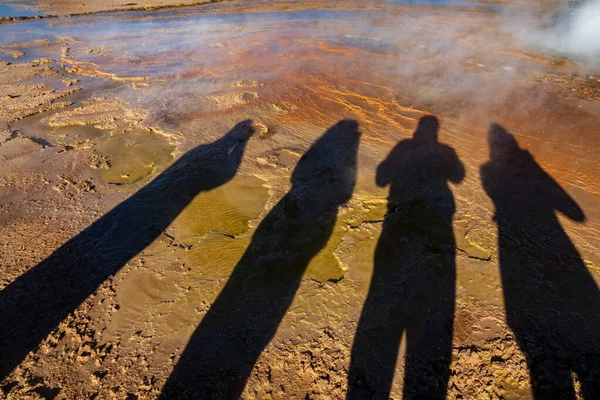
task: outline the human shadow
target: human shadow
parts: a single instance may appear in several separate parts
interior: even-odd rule
[[[359,321],[353,345],[349,373],[347,399],[389,399],[402,335],[406,335],[405,373],[402,398],[445,399],[452,346],[453,320],[455,305],[455,243],[452,226],[455,204],[448,182],[460,183],[465,175],[464,167],[451,147],[437,141],[439,122],[434,116],[425,116],[420,121],[412,139],[401,140],[377,169],[376,184],[382,187],[389,186],[388,211],[384,219],[382,232],[375,251],[374,268],[369,290]]]
[[[526,356],[534,399],[576,399],[574,374],[580,383],[580,394],[585,399],[600,399],[600,292],[577,250],[563,229],[556,215],[556,210],[574,221],[583,222],[585,218],[583,211],[556,181],[542,169],[528,151],[520,148],[514,136],[498,125],[492,125],[488,135],[491,159],[480,169],[483,187],[495,205],[495,220],[498,226],[499,263],[506,310],[507,323],[514,333],[519,346]]]
[[[19,277],[0,292],[0,381],[4,378],[54,329],[109,277],[115,273],[159,236],[180,213],[199,193],[216,188],[233,178],[241,162],[247,141],[254,132],[250,121],[242,121],[223,137],[212,143],[198,146],[187,153],[158,177],[64,244],[43,261]]]
[[[250,374],[260,354],[271,340],[294,297],[308,264],[327,243],[333,231],[339,209],[351,198],[356,180],[356,160],[360,134],[357,121],[343,120],[327,130],[300,159],[292,174],[290,190],[274,207],[262,221],[253,235],[252,240],[224,287],[192,336],[161,393],[163,399],[191,398],[198,399],[235,399],[240,397]]]

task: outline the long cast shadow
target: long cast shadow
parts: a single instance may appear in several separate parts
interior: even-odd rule
[[[360,317],[352,350],[347,399],[389,399],[402,334],[406,334],[406,347],[403,398],[445,399],[450,370],[455,298],[455,243],[452,227],[455,204],[448,182],[460,183],[466,173],[453,148],[436,141],[440,122],[433,116],[425,116],[420,121],[413,138],[400,141],[377,169],[376,183],[381,187],[389,186],[388,211],[383,223],[383,229],[375,253],[373,274],[367,298]]]
[[[527,359],[534,399],[576,399],[575,375],[580,384],[580,394],[585,400],[600,399],[600,291],[578,252],[557,219],[556,210],[573,220],[581,222],[585,220],[583,211],[555,180],[542,169],[528,151],[520,148],[514,137],[499,125],[493,125],[489,131],[490,161],[481,168],[482,185],[496,207],[495,219],[498,229],[499,262],[505,302],[507,322]]]
[[[210,144],[199,146],[190,151],[158,177],[59,248],[46,259],[25,273],[0,292],[0,380],[4,379],[68,314],[72,312],[110,276],[116,273],[120,268],[157,238],[177,216],[199,193],[216,188],[233,178],[241,162],[247,141],[254,132],[250,121],[242,121],[222,138]]]
[[[331,235],[337,218],[338,209],[351,198],[356,178],[356,160],[360,134],[357,122],[345,119],[327,130],[300,159],[291,177],[292,188],[263,220],[253,235],[251,243],[232,273],[228,281],[192,336],[174,370],[162,391],[161,398],[234,399],[240,397],[250,373],[258,358],[275,333],[299,286],[303,275],[311,259],[325,246]]]

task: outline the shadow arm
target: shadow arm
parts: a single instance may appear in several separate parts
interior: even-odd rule
[[[555,209],[563,214],[572,220],[578,222],[583,222],[586,220],[586,216],[581,208],[573,198],[552,178],[549,175],[548,177],[552,183],[552,189],[555,194],[555,198],[554,205]]]
[[[376,182],[377,186],[381,187],[385,187],[391,184],[392,176],[393,176],[391,159],[393,152],[377,167],[376,176]]]
[[[454,150],[450,150],[450,173],[449,180],[453,183],[458,184],[464,179],[466,174],[464,165],[463,164],[458,157],[458,156]]]
[[[533,160],[533,156],[527,151],[528,158],[534,163],[538,170],[539,178],[541,182],[547,182],[546,190],[543,192],[549,197],[545,200],[550,203],[549,205],[572,220],[578,222],[582,222],[586,220],[585,214],[574,199],[562,188],[560,184],[539,165]]]

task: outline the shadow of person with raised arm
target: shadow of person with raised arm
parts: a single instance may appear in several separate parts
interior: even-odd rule
[[[19,277],[0,292],[0,380],[7,376],[68,314],[72,312],[110,276],[115,273],[159,236],[178,215],[199,193],[216,188],[233,178],[241,162],[246,144],[253,132],[251,121],[242,121],[222,138],[210,144],[198,146],[184,155],[172,166],[151,182],[52,253],[49,257]]]
[[[162,399],[212,399],[235,399],[240,397],[250,374],[260,354],[271,340],[293,299],[309,262],[323,249],[332,234],[339,208],[349,200],[353,192],[356,178],[356,161],[360,135],[357,122],[345,119],[327,130],[300,159],[291,177],[292,188],[266,216],[253,235],[251,243],[232,273],[228,281],[192,336],[161,393]]]
[[[455,243],[452,226],[455,204],[448,182],[460,183],[465,175],[464,168],[453,149],[437,141],[439,122],[434,116],[425,116],[420,121],[413,138],[400,141],[377,169],[376,182],[381,188],[389,185],[388,212],[384,219],[382,232],[375,253],[373,274],[367,298],[360,317],[353,345],[349,374],[347,399],[389,399],[402,335],[406,334],[406,347],[403,398],[445,399],[452,346],[453,322],[455,303]]]
[[[587,400],[600,399],[600,293],[593,278],[586,268],[578,252],[557,219],[557,210],[574,221],[585,221],[584,213],[572,198],[537,163],[529,152],[520,148],[514,136],[498,125],[492,125],[488,135],[490,150],[490,161],[481,168],[482,185],[495,206],[495,220],[498,226],[499,263],[505,302],[507,322],[527,359],[534,399],[575,399],[574,374],[580,382],[582,397]]]

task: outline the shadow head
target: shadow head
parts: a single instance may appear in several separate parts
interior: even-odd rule
[[[254,126],[254,122],[250,119],[249,119],[238,122],[227,135],[232,139],[240,143],[246,142],[248,140],[253,136],[256,130]]]
[[[430,143],[437,142],[438,136],[439,127],[440,127],[439,121],[436,117],[431,115],[423,116],[419,121],[418,126],[414,134],[414,139],[422,142],[426,142]]]
[[[512,153],[516,151],[520,150],[518,143],[513,135],[508,132],[508,131],[498,124],[493,123],[488,132],[488,140],[490,151],[491,158],[496,158],[500,156],[504,153]]]
[[[333,161],[341,168],[355,167],[357,154],[360,138],[362,133],[359,129],[359,124],[356,120],[348,119],[344,119],[335,124],[328,130],[324,136],[325,140],[323,144],[334,157]]]
[[[222,138],[222,142],[225,146],[229,155],[237,151],[243,150],[245,146],[248,141],[254,134],[256,130],[253,125],[253,121],[249,119],[242,121],[238,123]]]
[[[332,126],[318,139],[312,145],[302,156],[295,167],[291,177],[292,186],[306,192],[308,188],[329,201],[340,204],[346,201],[351,196],[356,180],[357,159],[359,143],[361,134],[358,121],[345,119]]]
[[[315,163],[322,167],[326,165],[339,164],[344,160],[351,160],[355,158],[361,134],[359,127],[359,123],[355,120],[345,119],[338,122],[327,130],[323,136],[321,136],[301,158],[303,161],[312,157],[311,162]]]
[[[359,129],[359,123],[355,120],[349,119],[345,119],[340,121],[328,129],[328,130],[324,136],[330,143],[332,150],[337,148],[339,151],[346,152],[346,155],[351,155],[352,153],[356,153],[356,148],[362,134]]]
[[[359,123],[355,120],[349,119],[345,119],[340,121],[331,129],[336,129],[346,133],[349,134],[361,135],[360,131],[359,130]]]

